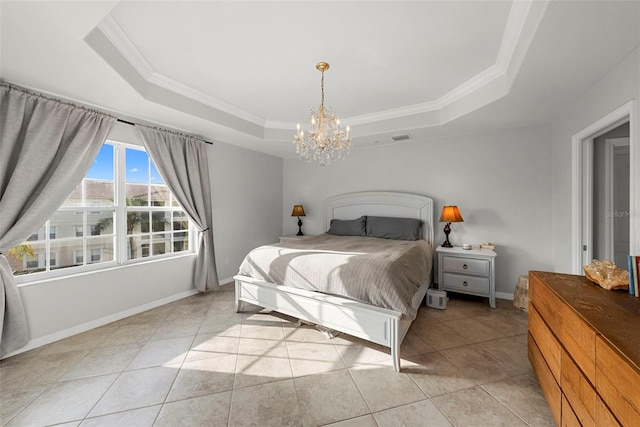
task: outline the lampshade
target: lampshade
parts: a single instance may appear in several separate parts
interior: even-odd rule
[[[291,215],[293,217],[297,217],[306,216],[305,213],[303,206],[304,205],[294,205]]]
[[[463,222],[463,219],[461,215],[457,206],[444,206],[441,213],[440,222]]]

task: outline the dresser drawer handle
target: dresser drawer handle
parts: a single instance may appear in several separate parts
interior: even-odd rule
[[[464,285],[465,287],[469,285],[468,284],[467,281],[464,281],[463,283],[463,287]]]
[[[465,270],[468,268],[467,264],[464,264],[463,266],[463,270],[464,268]]]

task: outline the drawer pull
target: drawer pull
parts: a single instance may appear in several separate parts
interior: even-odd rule
[[[465,270],[468,268],[467,264],[464,264],[463,266],[463,270],[464,268]]]
[[[464,281],[463,283],[463,287],[464,285],[465,287],[469,285],[468,284],[467,281]]]

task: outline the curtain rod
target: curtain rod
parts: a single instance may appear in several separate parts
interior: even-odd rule
[[[118,122],[133,126],[134,126],[137,124],[135,123],[118,118],[117,121]],[[201,140],[207,144],[213,145],[213,143],[209,141],[207,141],[201,138],[195,138]],[[177,133],[175,132],[174,132],[172,133]]]

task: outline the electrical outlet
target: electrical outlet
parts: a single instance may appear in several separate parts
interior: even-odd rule
[[[227,265],[230,263],[230,258],[228,257],[226,257],[224,261],[226,266]]]

